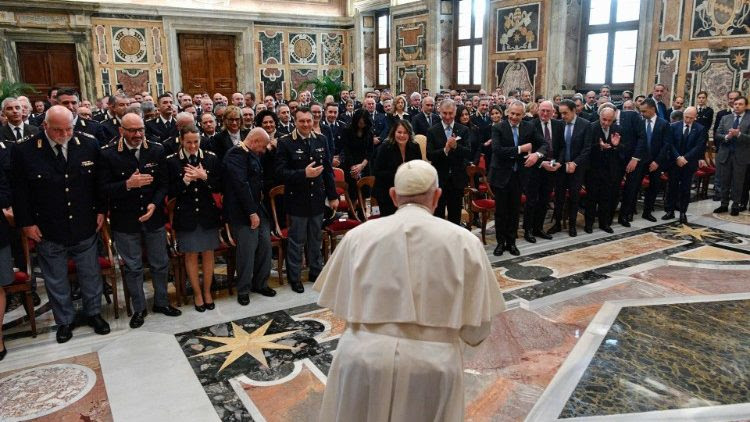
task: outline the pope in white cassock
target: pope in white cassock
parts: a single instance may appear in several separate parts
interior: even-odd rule
[[[478,238],[464,228],[432,215],[440,196],[435,168],[425,161],[415,160],[400,165],[395,176],[395,186],[389,192],[398,209],[394,215],[369,221],[349,232],[338,246],[313,287],[320,292],[318,304],[331,309],[334,314],[347,322],[347,328],[341,338],[329,373],[319,421],[373,422],[380,421],[462,421],[464,409],[462,354],[463,342],[475,347],[489,335],[492,317],[506,308],[484,248]]]

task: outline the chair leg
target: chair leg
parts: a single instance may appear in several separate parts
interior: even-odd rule
[[[112,291],[114,306],[114,311],[115,319],[119,319],[119,310],[118,291],[116,274],[112,273],[109,277],[111,281]]]
[[[282,244],[280,243],[278,247],[278,251],[277,270],[279,282],[280,286],[284,284],[283,272],[284,250]]]
[[[107,303],[107,304],[111,304],[112,303],[112,299],[110,295],[106,293],[107,289],[105,288],[103,289],[104,293],[104,296]],[[102,277],[102,282],[105,286],[106,288],[107,284],[110,288],[111,289],[113,289],[112,285],[106,281],[106,277]]]
[[[31,291],[24,291],[24,307],[28,316],[31,328],[32,335],[33,339],[37,337],[37,333],[35,317],[35,310],[33,305],[33,301]]]
[[[234,276],[236,268],[236,250],[227,253],[226,259],[227,263],[227,275],[228,293],[230,297],[234,295],[233,289],[235,281],[235,277]]]
[[[486,239],[486,227],[488,219],[488,212],[482,212],[481,215],[481,235],[483,244],[485,245],[487,244]]]
[[[128,288],[125,277],[125,273],[123,268],[121,266],[121,275],[123,282],[124,300],[125,298],[126,313],[128,317],[131,317],[133,313],[132,310],[130,294]]]

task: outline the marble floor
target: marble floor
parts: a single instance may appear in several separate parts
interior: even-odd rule
[[[635,420],[750,421],[750,213],[736,217],[711,215],[715,203],[708,200],[690,204],[689,224],[636,219],[630,228],[616,226],[613,234],[597,231],[571,238],[565,233],[531,244],[519,240],[522,257],[492,257],[493,243],[486,246],[509,310],[495,317],[490,337],[478,347],[465,349],[466,421]],[[0,420],[109,421],[314,421],[325,387],[326,375],[345,324],[315,304],[317,296],[308,283],[306,292],[300,295],[281,285],[275,298],[252,295],[250,305],[244,308],[224,292],[216,298],[217,310],[198,313],[186,305],[180,318],[149,314],[143,327],[132,331],[125,315],[113,320],[111,305],[102,306],[112,325],[112,334],[98,337],[89,327],[75,328],[73,340],[61,346],[55,342],[54,324],[45,296],[37,310],[38,336],[32,339],[21,308],[6,314],[6,358],[0,364]]]

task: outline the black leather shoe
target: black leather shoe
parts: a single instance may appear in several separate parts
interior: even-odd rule
[[[661,220],[670,220],[675,218],[675,216],[674,212],[668,212],[663,216],[662,215]]]
[[[35,307],[40,305],[41,303],[41,299],[37,292],[33,291],[31,293],[32,296],[32,300],[33,304]]]
[[[72,334],[73,326],[70,324],[66,324],[58,326],[56,334],[56,339],[58,343],[64,343],[68,341],[72,338]]]
[[[181,315],[181,311],[169,305],[165,306],[154,306],[152,309],[154,313],[159,313],[163,314],[167,316],[175,317]]]
[[[313,283],[315,283],[317,279],[318,275],[316,274],[317,275],[308,274],[308,282]]]
[[[504,245],[500,244],[498,244],[495,248],[493,252],[493,255],[496,256],[500,256],[503,254],[504,250]]]
[[[214,310],[215,308],[215,303],[213,302],[209,303],[204,303],[205,308],[208,310]]]
[[[0,361],[2,361],[6,355],[7,353],[7,348],[4,348],[0,353]]]
[[[655,222],[658,220],[649,212],[645,212],[642,214],[642,218],[651,222]]]
[[[147,314],[145,310],[141,312],[134,312],[129,323],[129,326],[134,329],[141,327],[144,323],[144,320]]]
[[[551,240],[552,238],[552,236],[540,230],[538,231],[533,232],[534,236],[540,238],[547,240]]]
[[[738,216],[740,212],[739,208],[732,208],[730,212],[730,215],[733,216]]]
[[[194,307],[197,312],[205,312],[206,308],[205,304],[201,305],[198,305],[194,304]]]
[[[294,292],[298,293],[302,293],[305,291],[304,287],[301,282],[290,282],[291,287]]]
[[[265,288],[257,289],[252,289],[252,292],[261,294],[261,295],[269,297],[273,297],[276,295],[276,291],[274,289],[267,287],[263,287]]]
[[[243,306],[244,306],[248,305],[250,301],[249,296],[249,294],[238,294],[237,299],[239,304]]]
[[[584,231],[588,234],[594,233],[593,232],[593,227],[591,226],[586,225],[584,228]]]
[[[571,237],[575,237],[577,236],[577,232],[576,227],[572,226],[568,230],[570,238]]]
[[[622,225],[624,227],[631,227],[631,225],[627,220],[626,218],[618,218],[618,224]]]
[[[558,222],[556,222],[547,232],[548,235],[551,235],[556,233],[561,232],[562,228],[561,229],[561,224]]]
[[[525,231],[524,236],[524,238],[527,242],[532,243],[536,243],[536,239],[532,233],[533,232],[527,231]]]
[[[683,224],[687,224],[688,221],[686,215],[687,214],[681,213],[679,218],[679,222]]]
[[[609,226],[603,226],[605,227],[600,227],[600,229],[607,233],[611,234],[613,233],[613,229]]]
[[[520,251],[518,249],[515,244],[509,244],[511,245],[507,245],[506,248],[510,254],[514,256],[518,256],[520,255]]]
[[[743,205],[739,207],[739,212],[743,212],[747,210],[748,209],[747,205]]]
[[[729,210],[727,206],[722,205],[717,208],[713,210],[713,213],[719,214],[721,213],[725,213]]]
[[[110,333],[110,327],[108,323],[101,317],[102,316],[98,314],[93,316],[89,316],[87,322],[89,326],[94,328],[94,333],[101,335],[105,335]]]
[[[627,222],[632,222],[634,217],[633,214],[628,214],[625,219],[626,219]]]

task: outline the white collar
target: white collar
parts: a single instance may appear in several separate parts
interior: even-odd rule
[[[11,128],[14,133],[15,131],[16,130],[14,129],[19,128],[23,134],[24,130],[24,124],[22,121],[18,126],[11,124],[9,121],[8,124],[10,128]]]
[[[169,119],[170,120],[165,120],[160,114],[159,119],[160,119],[162,123],[166,124],[171,123],[173,119],[171,115]]]

